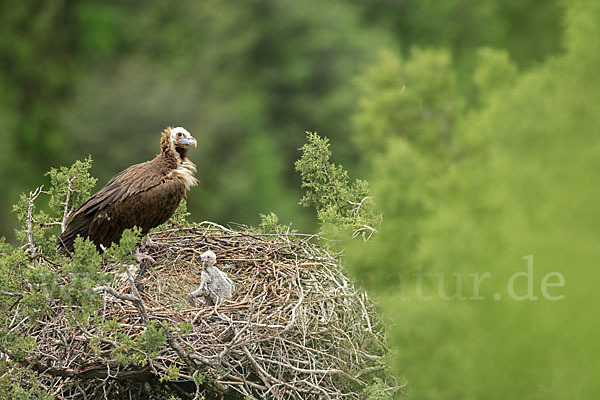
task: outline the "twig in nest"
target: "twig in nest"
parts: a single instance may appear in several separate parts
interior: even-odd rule
[[[134,303],[140,300],[140,299],[130,295],[117,292],[116,290],[111,287],[107,286],[99,286],[94,288],[94,292],[105,292],[119,299],[127,301]]]
[[[125,268],[130,286],[133,295],[129,295],[118,292],[112,288],[108,286],[100,286],[93,288],[94,292],[105,292],[110,294],[119,299],[127,301],[132,302],[139,312],[140,316],[142,320],[146,325],[150,320],[147,313],[132,276],[130,271],[127,267]]]

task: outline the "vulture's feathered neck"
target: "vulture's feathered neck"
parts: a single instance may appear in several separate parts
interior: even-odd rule
[[[185,147],[176,147],[175,149],[180,158],[180,159],[182,162],[186,160],[187,156],[187,151],[189,150]]]
[[[163,133],[161,139],[161,152],[155,159],[162,171],[169,176],[176,176],[185,186],[185,190],[197,184],[197,180],[194,176],[197,167],[186,157],[187,153],[187,147],[176,147],[171,141],[171,128],[167,128]]]
[[[168,128],[163,131],[161,138],[161,152],[158,156],[162,158],[167,162],[169,169],[175,169],[179,167],[187,158],[187,148],[183,147],[176,147],[171,141],[171,128]]]

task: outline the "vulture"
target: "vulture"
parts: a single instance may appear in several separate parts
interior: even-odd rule
[[[236,286],[227,275],[215,266],[216,262],[216,256],[213,251],[209,250],[198,256],[202,262],[203,266],[201,274],[201,283],[199,288],[188,294],[189,301],[194,305],[194,299],[199,296],[204,296],[208,305],[214,305],[218,304],[220,300],[227,300],[231,299]]]
[[[139,226],[143,235],[147,234],[151,229],[167,221],[174,212],[190,187],[198,184],[195,177],[196,167],[186,156],[189,146],[197,147],[197,140],[183,127],[169,128],[162,132],[160,143],[160,153],[152,160],[132,166],[117,174],[101,189],[79,207],[69,218],[67,226],[57,239],[57,243],[59,254],[70,254],[73,250],[76,237],[89,238],[96,246],[101,253],[113,243],[118,243],[124,230]]]

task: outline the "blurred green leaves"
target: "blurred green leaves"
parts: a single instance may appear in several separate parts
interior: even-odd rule
[[[415,49],[404,63],[397,54],[383,52],[380,56],[379,61],[358,78],[357,83],[360,89],[360,98],[357,112],[354,117],[358,132],[354,137],[363,157],[372,159],[388,147],[390,139],[394,137],[402,138],[423,151],[439,157],[444,157],[453,139],[453,120],[461,113],[464,102],[458,90],[450,53],[443,50],[427,50]]]
[[[347,265],[375,294],[392,323],[390,340],[396,350],[395,370],[409,381],[409,399],[595,398],[599,392],[596,362],[600,348],[596,342],[598,303],[595,285],[600,279],[595,265],[598,258],[598,188],[600,149],[597,135],[600,125],[597,109],[600,81],[596,72],[600,65],[594,45],[600,34],[600,8],[594,2],[582,0],[569,4],[566,52],[534,69],[520,72],[506,51],[486,48],[477,51],[472,82],[477,89],[478,104],[469,106],[468,95],[440,84],[455,68],[435,72],[433,60],[416,51],[404,61],[399,56],[386,54],[358,80],[362,93],[355,122],[362,128],[355,138],[365,151],[372,192],[384,218],[378,234],[367,244],[357,243],[347,251]],[[429,122],[426,117],[413,117],[404,110],[416,107],[405,85],[412,62],[426,91],[430,84],[435,100],[451,99],[456,104],[466,104],[468,108],[450,107],[452,140],[450,146],[441,139],[425,142],[432,131],[421,127]],[[533,301],[511,298],[508,286],[515,274],[528,270],[524,257],[531,255],[533,264],[533,287],[538,299]],[[555,289],[565,298],[554,302],[541,296],[540,284],[547,273],[559,273],[565,277],[565,286]],[[474,300],[473,274],[489,274]],[[459,290],[455,279],[461,279],[463,299],[445,300],[445,296]],[[369,132],[375,132],[375,144],[369,143]],[[526,289],[523,280],[517,288],[521,294]],[[415,97],[426,102],[427,92]]]
[[[194,218],[257,224],[258,214],[273,210],[285,221],[306,230],[316,227],[309,213],[295,206],[300,193],[292,165],[307,130],[323,132],[331,139],[339,159],[354,174],[358,166],[356,159],[366,142],[364,136],[381,134],[373,119],[359,123],[359,149],[355,147],[353,116],[357,99],[369,84],[352,85],[352,81],[384,48],[402,54],[400,63],[407,90],[401,101],[413,105],[401,109],[419,119],[418,96],[425,96],[424,110],[435,119],[419,128],[433,131],[421,139],[427,142],[439,134],[449,109],[454,98],[439,98],[438,85],[428,86],[422,80],[438,78],[432,69],[436,63],[444,95],[448,94],[471,73],[476,46],[483,45],[508,48],[519,65],[527,65],[557,51],[560,9],[554,1],[537,4],[525,2],[401,2],[285,1],[252,0],[234,5],[220,0],[171,2],[159,0],[148,2],[76,1],[37,5],[8,0],[0,4],[0,178],[13,182],[0,195],[0,232],[8,236],[16,222],[5,214],[20,192],[42,184],[41,175],[51,167],[71,163],[91,153],[96,161],[93,173],[103,183],[120,170],[151,158],[157,151],[160,131],[170,125],[183,125],[199,138],[200,148],[191,156],[200,166],[200,195],[189,197],[189,208]],[[439,50],[413,50],[426,53],[419,57],[410,56],[413,47],[437,46]],[[249,192],[231,183],[232,176],[256,190]],[[457,71],[446,71],[455,59]],[[260,157],[255,149],[268,146]],[[414,134],[397,127],[404,134]]]

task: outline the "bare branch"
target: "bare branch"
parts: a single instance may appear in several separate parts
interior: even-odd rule
[[[69,210],[69,205],[71,194],[75,191],[72,187],[72,183],[77,179],[77,175],[67,179],[68,186],[67,189],[66,197],[65,201],[60,204],[64,205],[64,211],[62,220],[60,224],[61,226],[61,232],[64,232],[66,223],[72,211],[73,210]]]
[[[126,265],[126,271],[128,279],[130,285],[130,289],[135,299],[134,303],[137,308],[144,323],[148,324],[150,320],[147,313],[140,295],[139,293],[133,277],[129,268]]]
[[[367,225],[361,225],[361,227],[359,228],[353,233],[352,238],[356,238],[358,236],[362,234],[365,240],[369,240],[372,236],[373,234],[378,232],[377,229]]]
[[[2,291],[1,293],[0,291],[0,295],[15,297],[22,297],[23,295],[22,293],[18,292],[14,292]]]
[[[130,295],[117,292],[116,290],[111,287],[107,286],[98,286],[93,289],[94,292],[105,292],[121,300],[129,301],[134,303],[138,301],[139,301],[139,299],[135,297]]]
[[[34,202],[43,191],[43,185],[32,192],[30,192],[29,197],[27,219],[27,228],[26,233],[27,235],[28,247],[27,251],[29,254],[30,259],[34,262],[34,266],[38,263],[37,259],[39,255],[37,252],[37,248],[34,243],[33,236],[33,223],[34,219],[33,214]]]
[[[56,221],[52,221],[54,222],[46,222],[41,224],[41,225],[46,226],[55,226],[57,225],[62,226],[62,222]]]

